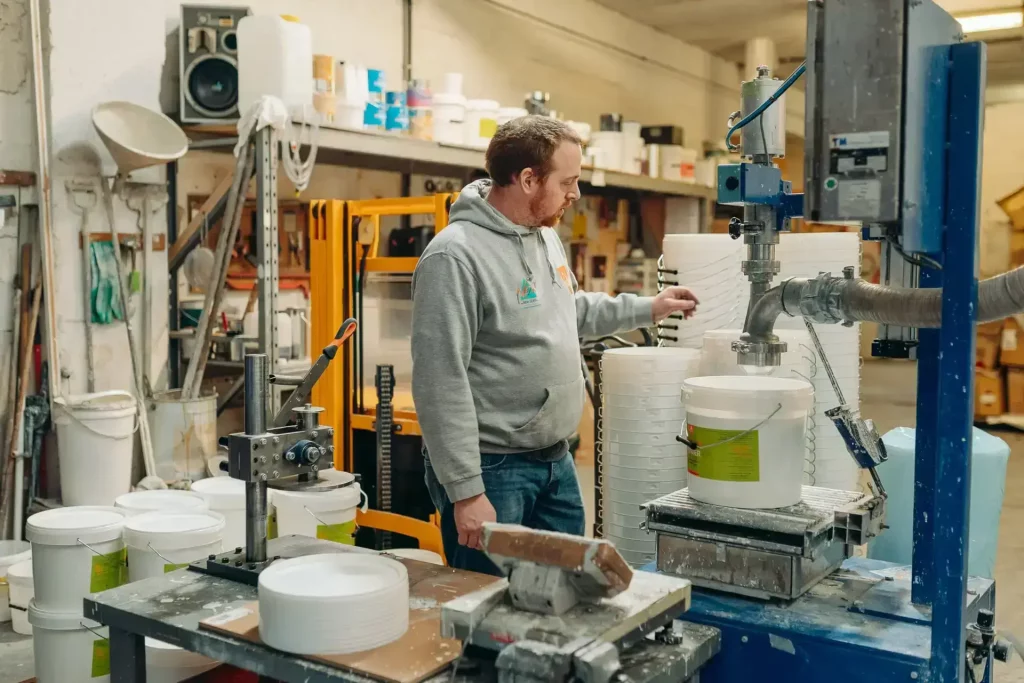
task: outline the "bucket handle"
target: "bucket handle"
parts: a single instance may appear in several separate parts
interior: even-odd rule
[[[131,432],[127,434],[116,436],[101,432],[86,424],[75,416],[70,408],[63,406],[60,407],[69,417],[85,429],[95,435],[105,438],[116,440],[121,440],[132,437],[140,428],[139,405],[136,403],[134,426]]]
[[[739,439],[755,431],[782,410],[782,403],[779,403],[775,409],[769,415],[753,426],[739,433],[727,438],[711,444],[700,445],[686,437],[686,432],[687,422],[684,420],[681,425],[680,434],[676,436],[676,440],[686,445],[689,449],[698,451],[702,448],[713,448]]]
[[[79,538],[76,538],[76,542],[80,544],[88,549],[98,556],[104,555],[83,541]]]
[[[157,550],[153,547],[151,542],[147,542],[147,548],[153,552],[161,559],[168,564],[180,564],[174,562],[170,560],[164,556]]]
[[[357,509],[364,513],[366,513],[368,509],[368,497],[365,491],[360,488],[360,495],[362,502],[361,506],[357,505]],[[302,508],[321,525],[328,526],[324,521],[320,519],[317,515],[306,506]]]
[[[91,627],[89,626],[84,622],[80,622],[80,625],[94,634],[94,635],[103,640],[107,640],[108,636],[103,635],[99,633]]]

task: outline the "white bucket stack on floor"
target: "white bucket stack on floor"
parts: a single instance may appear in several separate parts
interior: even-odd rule
[[[739,305],[740,293],[747,291],[745,278],[740,271],[745,248],[742,242],[721,234],[674,234],[665,236],[663,244],[663,270],[662,279],[665,285],[679,284],[688,287],[700,301],[696,314],[686,321],[681,314],[672,316],[659,325],[659,337],[663,346],[701,349],[706,330],[741,328],[747,304]]]
[[[9,582],[8,573],[10,567],[31,559],[31,545],[25,541],[4,540],[0,542],[0,623],[11,621],[12,617],[9,598]]]
[[[797,504],[801,498],[801,477],[808,413],[813,403],[813,389],[807,381],[794,379],[744,375],[737,376],[697,377],[685,380],[683,390],[687,438],[699,446],[688,453],[688,490],[692,498],[709,504],[740,508],[763,509],[786,507]]]
[[[813,437],[813,465],[809,483],[821,487],[845,490],[856,489],[859,479],[859,471],[837,430],[824,413],[839,404],[824,367],[816,355],[811,377],[815,392],[815,402],[811,414]],[[824,271],[840,277],[844,267],[853,265],[855,278],[860,276],[861,242],[858,233],[799,233],[781,235],[777,255],[782,267],[777,281],[793,277],[812,278]],[[860,324],[851,326],[816,324],[815,329],[847,403],[852,408],[859,408],[860,386]],[[803,319],[782,315],[777,321],[776,330],[806,330]]]
[[[32,563],[31,559],[8,566],[8,583],[12,628],[14,632],[23,635],[32,635],[32,627],[28,620],[28,610],[34,595],[32,568]]]
[[[676,439],[685,413],[679,398],[684,380],[699,373],[700,351],[690,349],[638,347],[605,351],[602,358],[601,468],[598,475],[602,489],[603,537],[613,542],[626,560],[635,567],[654,561],[656,537],[639,528],[644,517],[639,505],[686,487],[686,449]]]
[[[28,621],[33,627],[36,680],[40,683],[102,683],[109,680],[109,650],[106,644],[106,628],[83,617],[83,601],[86,595],[123,585],[126,578],[126,556],[122,533],[126,517],[126,510],[110,507],[81,507],[56,508],[33,515],[27,522],[27,536],[32,545],[32,573],[35,594],[28,611]]]
[[[736,352],[731,349],[732,342],[738,340],[742,334],[742,329],[708,331],[705,335],[702,353],[701,376],[726,376],[754,374],[758,375],[801,380],[811,382],[815,363],[815,355],[810,337],[806,331],[777,329],[776,334],[783,341],[787,343],[787,351],[783,353],[780,366],[772,368],[764,368],[760,373],[745,369],[739,365]],[[815,423],[809,416],[805,444],[804,484],[810,484],[815,467]]]

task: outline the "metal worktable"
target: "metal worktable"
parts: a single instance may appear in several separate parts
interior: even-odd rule
[[[371,683],[374,679],[324,664],[298,658],[263,645],[229,637],[199,627],[199,622],[241,607],[258,599],[256,587],[184,569],[166,575],[132,583],[88,597],[85,601],[85,616],[109,627],[111,680],[117,683],[141,683],[146,680],[144,637],[154,638],[252,672],[271,680],[308,683],[332,682]],[[633,680],[648,683],[665,683],[689,680],[719,649],[720,633],[717,628],[694,624],[681,624],[682,642],[674,648],[656,647],[646,642],[633,648],[621,658],[625,673]],[[268,541],[268,554],[286,557],[321,552],[375,552],[369,550],[301,537],[289,537]],[[487,682],[497,680],[493,654],[473,648],[460,665],[458,679],[465,682]],[[449,669],[430,680],[449,681],[452,673]]]

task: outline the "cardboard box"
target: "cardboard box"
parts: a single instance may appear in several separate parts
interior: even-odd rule
[[[1024,367],[1024,333],[1014,319],[1007,319],[1003,328],[1001,338],[1001,345],[999,358],[1001,365],[1015,367]]]
[[[1000,350],[1000,337],[984,335],[979,333],[976,339],[976,367],[981,369],[990,370],[995,369],[998,365]]]
[[[1011,233],[1010,240],[1010,259],[1012,267],[1024,265],[1024,231],[1020,230],[1015,230]]]
[[[975,369],[974,420],[990,417],[1000,416],[1005,413],[1005,388],[1002,373],[998,371]]]
[[[1005,325],[1006,320],[998,320],[993,322],[977,324],[977,330],[978,334],[982,335],[995,337],[1001,335],[1003,329]]]
[[[1024,415],[1024,370],[1020,369],[1015,369],[1007,371],[1006,387],[1007,407],[1008,413],[1016,415]]]
[[[1008,196],[998,200],[998,204],[1010,219],[1015,230],[1020,230],[1024,231],[1024,186],[1017,190]]]

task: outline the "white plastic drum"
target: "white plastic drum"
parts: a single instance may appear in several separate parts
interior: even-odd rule
[[[110,667],[110,653],[106,627],[82,618],[80,604],[78,613],[67,613],[42,611],[33,603],[29,608],[28,618],[33,628],[33,645],[37,683],[105,683],[109,681]]]
[[[174,512],[158,511],[133,516],[127,520],[124,530],[124,540],[128,550],[129,582],[161,575],[182,568],[190,562],[222,552],[222,538],[225,525],[224,516],[214,512]]]
[[[174,490],[149,490],[137,491],[118,496],[115,502],[115,507],[124,509],[129,516],[154,511],[174,511],[189,512],[204,511],[208,509],[208,503],[203,497],[190,491]]]
[[[226,549],[246,546],[245,510],[245,482],[231,477],[209,477],[192,483],[191,490],[205,499],[210,509],[224,516],[226,523],[223,536],[223,544]]]
[[[27,521],[27,536],[32,544],[32,557],[35,592],[34,604],[42,611],[81,614],[83,598],[88,594],[107,590],[124,584],[127,579],[126,556],[122,533],[126,517],[125,511],[117,508],[79,506],[49,510],[32,515]]]
[[[57,430],[62,501],[67,506],[92,505],[111,505],[116,497],[131,490],[131,474],[133,450],[133,435],[137,427],[136,401],[130,393],[122,391],[109,391],[100,393],[54,398],[53,419]]]
[[[8,567],[23,562],[31,558],[31,545],[25,541],[10,541],[0,541],[0,623],[10,621],[12,617],[9,605],[8,580],[7,581]]]
[[[259,578],[259,635],[266,645],[290,653],[306,655],[347,654],[377,648],[399,639],[408,630],[409,612],[409,581],[406,567],[398,561],[375,554],[333,553],[307,556],[276,562],[262,572]]]
[[[24,635],[31,635],[32,628],[28,621],[28,608],[34,596],[32,569],[31,559],[8,567],[8,581],[10,593],[10,602],[12,629],[16,633]]]
[[[694,499],[711,504],[733,507],[757,509],[780,508],[800,502],[807,418],[814,401],[813,387],[803,380],[753,376],[718,376],[688,379],[683,384],[683,399],[687,414],[686,427],[688,438],[700,447],[688,454],[688,485],[690,494]]]

